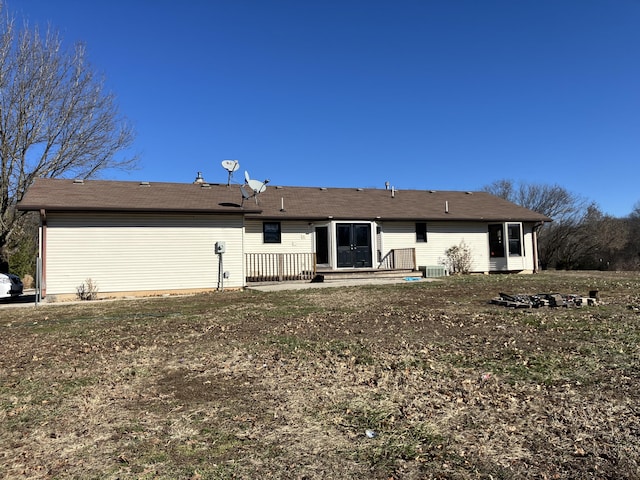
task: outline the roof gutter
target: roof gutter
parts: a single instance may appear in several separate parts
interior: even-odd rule
[[[17,204],[17,208],[21,211],[36,211],[45,209],[50,212],[114,212],[137,213],[178,213],[201,214],[238,214],[242,215],[251,214],[258,214],[262,213],[262,209],[248,209],[241,207],[230,207],[218,209],[184,208],[152,208],[154,207],[144,208],[135,207],[129,208],[97,207],[47,206],[28,205]]]

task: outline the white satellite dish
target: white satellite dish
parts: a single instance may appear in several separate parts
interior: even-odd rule
[[[253,192],[257,194],[262,193],[266,190],[266,185],[262,182],[256,180],[250,179],[247,183]]]
[[[233,173],[239,169],[239,164],[238,160],[223,160],[222,163],[223,168],[229,172],[229,173]]]
[[[239,168],[239,164],[238,160],[223,160],[221,163],[223,168],[228,171],[228,181],[227,186],[229,186],[233,172],[237,171]]]
[[[243,198],[243,203],[244,200],[252,197],[255,198],[256,204],[258,203],[257,196],[262,193],[266,190],[266,184],[270,182],[268,179],[263,182],[251,179],[249,173],[245,170],[245,178],[246,184],[240,187]],[[248,193],[245,187],[249,188],[251,193]]]

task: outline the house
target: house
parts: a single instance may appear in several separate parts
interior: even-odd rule
[[[550,218],[484,192],[271,186],[257,196],[249,196],[245,186],[200,182],[194,184],[57,179],[39,178],[33,183],[18,206],[19,210],[40,212],[40,247],[42,295],[57,298],[73,298],[79,286],[90,278],[103,296],[194,292],[228,288],[242,288],[252,281],[309,279],[319,272],[337,272],[358,270],[442,268],[447,248],[464,242],[472,252],[472,272],[535,272],[537,263],[536,229]]]

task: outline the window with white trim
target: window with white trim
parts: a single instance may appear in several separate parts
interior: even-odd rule
[[[508,247],[510,256],[522,256],[521,224],[517,223],[517,224],[507,224],[508,236]]]

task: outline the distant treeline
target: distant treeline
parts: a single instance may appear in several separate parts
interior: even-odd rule
[[[499,180],[482,189],[525,207],[551,217],[553,222],[544,225],[539,231],[539,260],[541,269],[592,270],[640,270],[640,202],[636,204],[631,214],[624,218],[617,218],[604,214],[596,204],[580,198],[557,185],[548,185],[516,183],[510,180]]]

